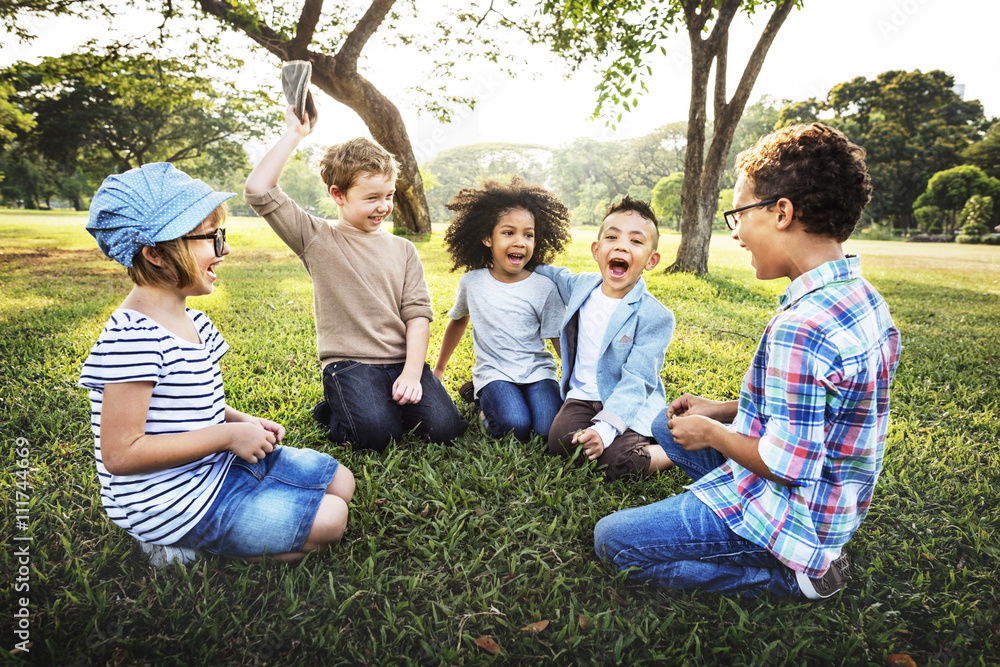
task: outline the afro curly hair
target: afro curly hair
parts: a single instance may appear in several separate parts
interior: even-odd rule
[[[455,214],[445,235],[445,244],[454,262],[453,271],[461,267],[469,271],[493,266],[492,250],[483,244],[484,239],[490,237],[500,218],[509,211],[519,209],[527,210],[533,216],[535,227],[535,246],[532,256],[525,267],[529,269],[541,263],[550,263],[570,239],[570,222],[567,208],[553,193],[539,186],[528,185],[519,177],[513,176],[508,184],[493,180],[486,181],[478,188],[464,188],[451,198],[445,206]]]
[[[753,187],[755,195],[762,200],[783,197],[788,198],[795,208],[795,217],[801,220],[807,232],[832,237],[842,242],[851,235],[870,199],[872,189],[865,161],[865,149],[853,143],[840,131],[820,123],[790,126],[767,135],[737,156],[735,168]]]

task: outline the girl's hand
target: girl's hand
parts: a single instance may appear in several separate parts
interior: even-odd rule
[[[589,461],[595,460],[603,454],[605,447],[600,435],[593,429],[590,428],[577,431],[572,439],[572,443],[583,447]]]
[[[266,430],[274,434],[277,443],[280,443],[284,438],[286,431],[284,426],[273,421],[262,418],[256,418],[262,427]]]
[[[229,432],[229,440],[227,449],[249,463],[255,463],[263,459],[265,455],[272,452],[278,439],[276,433],[265,428],[258,419],[258,424],[251,421],[228,423],[226,425]],[[279,425],[275,425],[283,432],[283,428]]]

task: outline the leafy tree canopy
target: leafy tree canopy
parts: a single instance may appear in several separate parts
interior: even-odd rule
[[[33,121],[34,128],[22,127],[17,136],[14,161],[29,161],[60,188],[62,181],[75,177],[74,188],[81,188],[80,176],[98,184],[107,174],[120,172],[149,162],[170,161],[197,177],[213,178],[221,171],[246,171],[247,161],[242,145],[248,138],[258,135],[264,123],[259,95],[251,91],[237,90],[232,82],[216,80],[198,73],[205,64],[197,58],[168,59],[111,48],[99,53],[89,48],[80,53],[45,58],[37,64],[19,62],[0,73],[0,85],[12,90],[9,100],[19,113]],[[66,196],[79,202],[79,194]]]
[[[735,131],[772,42],[792,9],[801,6],[801,0],[622,0],[600,3],[587,0],[542,0],[540,18],[535,22],[536,40],[550,44],[553,50],[577,65],[592,59],[603,69],[594,116],[610,113],[612,126],[621,119],[623,113],[635,108],[652,74],[652,53],[666,53],[662,41],[685,28],[691,51],[691,101],[688,114],[682,203],[681,240],[675,262],[665,270],[707,272],[710,241],[726,162]],[[770,12],[732,95],[727,94],[728,31],[738,13],[752,16],[758,12]],[[711,140],[705,138],[710,96],[713,118]],[[708,83],[714,68],[714,86]]]
[[[1000,178],[1000,122],[995,122],[981,140],[971,145],[962,152],[961,156],[968,163],[978,167],[991,177]]]
[[[949,223],[945,231],[952,231],[956,226],[958,214],[973,196],[982,196],[994,199],[1000,198],[1000,180],[988,176],[976,166],[963,165],[936,173],[928,182],[925,192],[921,194],[914,204],[915,208],[934,206],[946,212]]]
[[[824,101],[810,100],[786,105],[781,111],[778,123],[810,122],[820,119],[843,130],[851,139],[865,148],[873,186],[873,197],[866,214],[874,218],[893,220],[906,229],[913,219],[914,202],[923,191],[932,175],[962,162],[962,152],[981,136],[986,124],[982,106],[978,101],[964,101],[955,93],[953,76],[939,70],[927,72],[893,70],[881,74],[872,80],[860,77],[833,87]]]

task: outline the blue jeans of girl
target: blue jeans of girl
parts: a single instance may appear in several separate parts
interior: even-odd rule
[[[479,391],[480,408],[486,417],[487,432],[492,436],[500,437],[512,431],[517,440],[524,442],[530,439],[532,433],[540,435],[544,441],[547,438],[552,421],[562,405],[558,383],[554,380],[549,379],[527,384],[518,384],[497,380],[492,381]]]

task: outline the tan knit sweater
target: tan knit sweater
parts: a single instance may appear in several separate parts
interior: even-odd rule
[[[370,364],[403,363],[406,357],[405,322],[416,317],[434,318],[430,298],[419,257],[413,243],[383,230],[368,234],[344,224],[330,222],[306,213],[277,186],[263,194],[244,193],[245,200],[298,256],[312,279],[318,353],[323,366],[339,360],[353,360]]]

